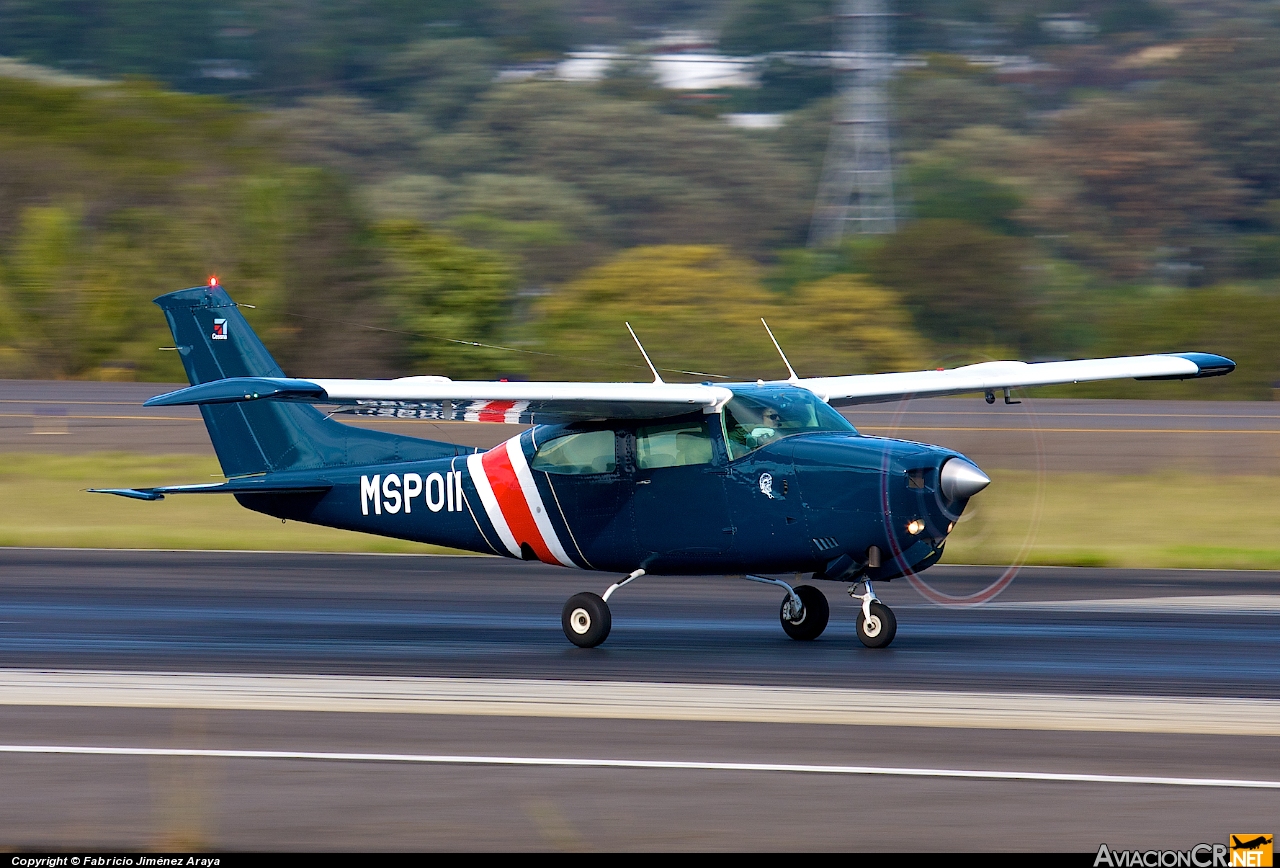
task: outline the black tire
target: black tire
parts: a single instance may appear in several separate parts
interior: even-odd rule
[[[599,596],[593,593],[585,592],[573,596],[565,604],[562,611],[562,627],[567,638],[575,645],[585,648],[596,647],[605,641],[611,631],[611,612],[606,602]]]
[[[888,646],[893,640],[896,634],[896,618],[889,607],[878,601],[874,601],[870,603],[871,624],[866,621],[860,606],[858,612],[856,629],[859,640],[868,648],[883,648]]]
[[[793,621],[788,618],[789,606],[789,596],[784,598],[780,614],[780,620],[783,628],[787,635],[796,640],[809,641],[816,639],[822,634],[828,624],[830,611],[828,602],[824,594],[816,587],[804,585],[794,588],[803,606],[800,621]]]

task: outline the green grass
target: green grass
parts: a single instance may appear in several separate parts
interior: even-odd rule
[[[1280,477],[1163,474],[1119,477],[1097,474],[1053,473],[1040,478],[1031,472],[993,471],[993,484],[973,501],[948,545],[944,563],[1027,564],[1096,566],[1280,569]],[[0,454],[0,545],[21,546],[409,552],[445,551],[436,547],[277,520],[242,509],[231,497],[216,495],[175,496],[157,503],[84,493],[84,488],[137,486],[222,479],[214,459],[179,455],[148,457],[130,454],[103,453],[77,456]]]
[[[947,547],[943,562],[995,564],[1021,563],[1053,565],[1259,569],[1280,569],[1280,477],[1166,473],[1136,476],[1052,472],[1040,479],[1034,472],[992,471],[993,485],[974,499]]]
[[[89,487],[144,487],[150,485],[220,481],[222,477],[215,459],[183,455],[149,457],[133,454],[103,453],[74,456],[0,453],[0,545],[7,546],[400,552],[420,553],[449,551],[439,547],[279,520],[246,510],[227,495],[174,495],[156,503],[84,492]]]

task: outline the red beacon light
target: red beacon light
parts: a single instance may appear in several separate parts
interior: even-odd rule
[[[215,276],[210,276],[209,281],[209,286],[214,287],[218,286],[218,278]]]

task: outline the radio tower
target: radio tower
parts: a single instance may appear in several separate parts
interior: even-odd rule
[[[836,245],[845,233],[878,234],[894,232],[895,218],[888,113],[887,87],[891,65],[888,47],[888,19],[884,0],[836,0],[839,6],[836,28],[839,50],[835,61],[838,79],[837,103],[809,236],[809,247],[814,248]]]

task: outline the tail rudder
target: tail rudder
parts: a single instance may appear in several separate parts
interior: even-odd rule
[[[450,444],[355,428],[334,421],[310,405],[265,400],[230,404],[206,404],[199,406],[223,472],[229,478],[276,471],[331,468],[403,460],[426,460],[469,452]],[[284,372],[249,325],[236,304],[220,285],[212,284],[162,295],[154,301],[165,313],[190,383],[194,385],[232,377],[285,377]]]
[[[164,311],[189,380],[192,385],[232,377],[252,376],[267,377],[283,377],[284,373],[240,312],[239,307],[221,286],[213,282],[209,285],[182,290],[157,297],[154,302]]]

